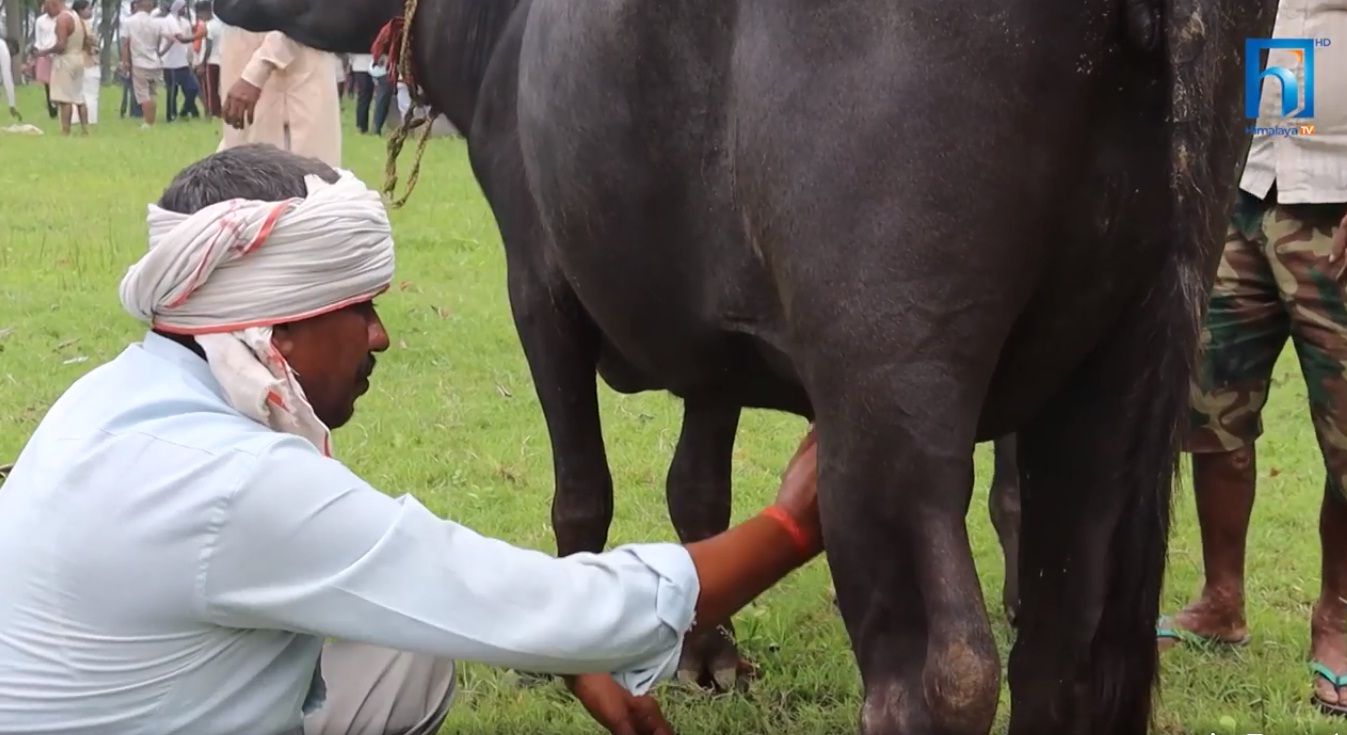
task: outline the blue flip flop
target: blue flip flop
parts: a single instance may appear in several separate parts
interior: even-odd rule
[[[1177,643],[1185,643],[1205,647],[1240,647],[1246,645],[1251,638],[1247,634],[1240,639],[1230,640],[1201,635],[1185,629],[1170,625],[1168,617],[1161,617],[1157,623],[1156,635],[1157,639],[1173,640]]]
[[[1340,689],[1347,686],[1347,674],[1340,675],[1336,674],[1324,664],[1316,660],[1310,662],[1310,668],[1313,674],[1324,679],[1329,683]],[[1312,695],[1312,701],[1319,710],[1326,714],[1336,716],[1347,716],[1347,705],[1328,703],[1316,695]]]

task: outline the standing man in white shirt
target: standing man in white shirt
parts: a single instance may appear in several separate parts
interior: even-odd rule
[[[160,50],[162,71],[166,92],[165,122],[172,122],[180,116],[188,118],[201,117],[196,104],[199,88],[191,67],[189,53],[191,44],[195,39],[191,23],[186,17],[186,0],[173,0],[170,10],[159,20],[164,24],[165,43]],[[180,92],[182,97],[180,106],[179,99]]]
[[[211,118],[221,118],[220,67],[220,44],[225,25],[219,18],[214,16],[211,0],[201,0],[195,7],[198,20],[205,20],[206,34],[203,46],[200,72],[198,76],[205,81],[202,93],[203,105],[206,109],[206,117]]]
[[[360,133],[365,134],[369,132],[371,104],[374,94],[374,79],[371,75],[373,60],[372,54],[364,53],[362,54],[350,54],[349,58],[350,62],[351,80],[355,87],[356,98],[355,123]]]
[[[86,121],[89,126],[98,124],[101,84],[101,64],[97,30],[92,23],[93,6],[90,0],[74,0],[70,7],[83,21],[86,36],[90,41],[89,50],[85,57],[83,88],[85,106],[84,111],[87,115]]]
[[[87,33],[87,27],[82,18],[66,6],[64,0],[43,0],[42,11],[56,20],[57,40],[53,46],[37,53],[52,60],[50,76],[51,101],[58,105],[62,135],[70,135],[72,120],[77,118],[80,122],[82,135],[88,135],[87,113],[83,78],[87,54],[92,50],[92,40]]]
[[[332,167],[341,167],[342,133],[339,90],[335,80],[336,55],[301,44],[279,32],[258,33],[230,27],[223,35],[221,47],[221,83],[224,90],[223,117],[225,124],[219,150],[251,143],[270,143],[278,148],[320,160]]]
[[[822,550],[812,429],[788,467],[775,503],[753,518],[701,542],[633,544],[559,559],[488,538],[431,512],[412,496],[392,497],[368,485],[333,456],[330,430],[348,422],[389,339],[372,301],[392,283],[394,257],[387,213],[379,195],[349,174],[270,146],[249,144],[215,154],[181,171],[149,213],[150,249],[121,282],[123,308],[152,329],[143,340],[81,378],[52,406],[21,453],[0,495],[0,725],[2,733],[256,735],[434,735],[453,699],[455,659],[563,675],[573,693],[609,731],[626,735],[672,735],[648,690],[676,669],[689,629],[711,629]]]
[[[56,24],[55,19],[46,13],[39,11],[33,23],[34,33],[34,41],[28,55],[36,57],[35,66],[35,75],[38,81],[43,85],[46,104],[50,117],[55,120],[58,115],[58,107],[51,101],[50,92],[51,70],[54,58],[45,53],[38,53],[49,51],[56,43]]]
[[[1270,393],[1272,371],[1289,338],[1296,349],[1306,384],[1310,415],[1326,472],[1317,526],[1322,550],[1322,585],[1310,619],[1310,656],[1314,701],[1324,712],[1347,715],[1347,281],[1343,275],[1347,229],[1347,100],[1340,71],[1347,68],[1347,5],[1339,0],[1280,0],[1274,38],[1331,39],[1331,45],[1302,50],[1270,49],[1266,67],[1281,67],[1301,81],[1300,105],[1313,96],[1315,116],[1308,120],[1284,117],[1281,83],[1270,73],[1264,81],[1256,132],[1249,152],[1209,306],[1192,405],[1193,424],[1186,449],[1193,454],[1193,487],[1202,539],[1205,581],[1198,599],[1171,619],[1161,621],[1157,634],[1163,647],[1187,640],[1238,646],[1250,638],[1245,615],[1244,578],[1245,550],[1257,479],[1255,444],[1262,432],[1261,412]],[[1316,86],[1304,91],[1305,63],[1316,65]]]
[[[373,97],[372,122],[374,135],[381,136],[394,98],[394,87],[387,73],[385,62],[374,58],[369,71],[374,89]]]
[[[152,16],[150,12],[154,5],[154,0],[132,0],[132,15],[121,23],[121,71],[131,78],[133,93],[143,112],[142,128],[151,128],[155,125],[157,88],[162,72],[159,50],[165,36],[162,19]]]

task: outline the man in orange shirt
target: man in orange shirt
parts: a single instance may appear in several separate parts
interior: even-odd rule
[[[404,28],[404,19],[400,16],[388,22],[380,31],[371,48],[375,64],[383,64],[387,70],[387,84],[397,92],[399,112],[404,124],[411,110],[410,93],[415,84],[414,74],[410,68],[407,72],[406,77],[402,77],[399,66]]]
[[[404,19],[400,15],[389,22],[381,29],[372,45],[371,50],[375,64],[383,64],[386,68],[389,83],[396,84],[401,81],[409,85],[414,84],[414,77],[410,70],[406,79],[401,79],[399,65],[403,31],[404,27]]]

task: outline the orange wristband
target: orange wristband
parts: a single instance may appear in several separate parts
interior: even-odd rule
[[[808,558],[813,555],[814,545],[809,536],[794,518],[778,506],[772,505],[764,509],[761,514],[776,521],[787,533],[802,557]]]

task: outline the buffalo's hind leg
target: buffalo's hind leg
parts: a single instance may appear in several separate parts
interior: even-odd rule
[[[994,473],[988,499],[989,515],[1002,547],[1005,567],[1002,599],[1003,609],[1008,622],[1013,628],[1018,610],[1019,584],[1018,580],[1020,532],[1020,478],[1017,458],[1017,441],[1013,433],[994,440]]]
[[[1171,489],[1180,421],[1186,416],[1190,341],[1176,328],[1153,318],[1160,302],[1186,291],[1164,281],[1110,332],[1097,350],[1018,437],[1022,480],[1021,588],[1017,638],[1008,663],[1012,698],[1011,735],[1144,735],[1148,730],[1158,662],[1154,636],[1166,558]],[[1184,307],[1178,305],[1174,323],[1182,323]]]
[[[690,400],[685,402],[683,423],[679,439],[666,480],[666,493],[671,519],[681,542],[689,543],[705,539],[725,531],[729,526],[732,502],[732,457],[741,409],[736,405]],[[703,630],[689,637],[684,644],[678,672],[680,680],[704,687],[724,690],[747,683],[751,667],[741,658],[736,645],[733,624],[727,621],[721,628]]]

